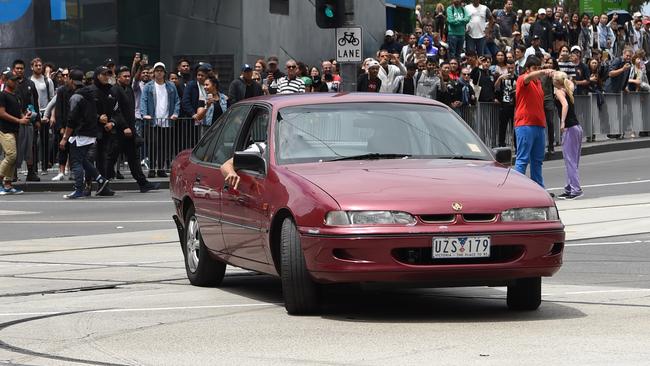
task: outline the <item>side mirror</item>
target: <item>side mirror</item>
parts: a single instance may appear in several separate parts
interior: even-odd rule
[[[494,155],[497,162],[507,166],[510,166],[512,163],[512,150],[508,147],[499,147],[501,148],[496,148],[492,149],[493,155]]]
[[[262,174],[266,174],[266,163],[265,161],[259,152],[248,151],[239,151],[234,153],[233,163],[235,170],[247,170],[255,172]]]

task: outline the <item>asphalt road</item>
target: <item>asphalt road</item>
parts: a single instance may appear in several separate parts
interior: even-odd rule
[[[222,288],[199,288],[188,285],[176,234],[170,219],[172,208],[167,192],[148,193],[122,192],[112,199],[90,199],[73,202],[61,200],[59,192],[0,198],[0,365],[349,365],[456,364],[505,365],[647,364],[650,354],[650,232],[650,182],[648,149],[588,156],[583,161],[584,198],[571,202],[557,202],[568,232],[564,266],[556,276],[544,279],[542,307],[534,313],[509,312],[504,305],[505,288],[400,289],[381,287],[340,287],[327,291],[323,311],[320,316],[290,317],[284,311],[279,280],[229,266]],[[562,161],[545,163],[544,173],[549,189],[563,186]]]

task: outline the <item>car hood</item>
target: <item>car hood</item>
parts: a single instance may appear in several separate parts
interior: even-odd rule
[[[518,207],[536,207],[553,206],[554,202],[546,192],[527,177],[509,168],[501,166],[492,161],[477,161],[438,159],[433,160],[413,159],[347,161],[286,165],[289,170],[316,185],[333,197],[344,210],[398,210],[418,214],[453,212],[451,208],[452,203],[462,203],[464,213],[497,213],[509,208]]]

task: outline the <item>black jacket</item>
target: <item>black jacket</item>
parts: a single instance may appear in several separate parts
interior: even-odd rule
[[[125,129],[128,128],[133,132],[135,132],[135,98],[133,90],[128,84],[125,88],[118,83],[116,83],[112,88],[112,93],[116,96],[118,108],[118,112],[113,116],[116,126],[117,133],[122,134]]]
[[[114,117],[116,110],[117,99],[112,89],[112,85],[108,84],[102,85],[95,75],[93,84],[90,87],[93,91],[96,103],[96,107],[98,116],[105,114],[108,118],[108,121],[117,124]],[[103,125],[98,122],[97,129],[98,127],[98,138],[102,138],[105,131]],[[110,133],[115,134],[117,130],[112,129]]]
[[[27,107],[31,104],[36,112],[37,116],[37,121],[40,121],[40,114],[38,100],[38,93],[35,84],[30,80],[26,78],[23,78],[22,81],[17,82],[15,94],[19,97],[22,102],[23,113],[27,111]]]
[[[56,92],[57,99],[55,105],[55,121],[56,119],[55,129],[58,130],[66,127],[67,122],[70,108],[70,99],[75,91],[69,89],[65,86],[61,86],[63,87],[58,88]]]
[[[541,42],[540,46],[546,51],[550,53],[553,49],[552,47],[554,39],[553,34],[553,27],[551,22],[547,19],[542,20],[538,19],[532,26],[530,30],[530,35],[536,35],[540,37]]]
[[[245,99],[246,89],[246,84],[241,77],[234,80],[230,85],[228,93],[228,99],[227,103],[229,107],[237,102]],[[254,89],[253,96],[259,96],[264,95],[260,84],[254,81],[252,83]]]
[[[95,89],[91,86],[87,86],[76,90],[70,99],[70,108],[66,125],[73,130],[72,136],[78,136],[97,137],[98,133],[98,127],[99,120],[97,110],[97,104],[95,100]]]
[[[360,75],[357,81],[357,91],[360,92],[367,92],[368,90],[369,79],[368,75],[364,73],[364,74]],[[379,92],[381,85],[382,84],[381,79],[377,78],[376,83],[377,81],[377,88],[376,92]]]

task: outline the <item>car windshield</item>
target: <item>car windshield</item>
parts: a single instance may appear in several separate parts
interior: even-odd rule
[[[452,159],[491,160],[492,156],[484,145],[463,121],[445,108],[430,105],[399,103],[342,103],[285,107],[278,112],[275,144],[276,160],[279,165],[312,162],[326,162],[339,160],[384,159]]]

